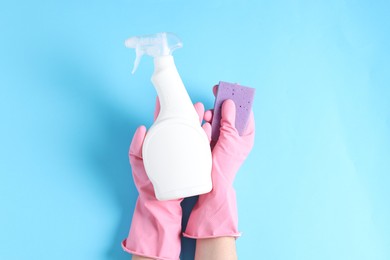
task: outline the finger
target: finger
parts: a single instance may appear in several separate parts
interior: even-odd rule
[[[222,105],[221,122],[221,132],[224,128],[226,130],[235,129],[235,125],[236,109],[234,101],[230,100],[232,99],[227,99],[229,100],[224,101]]]
[[[202,122],[204,115],[204,110],[205,112],[204,105],[200,102],[196,102],[198,103],[194,104],[194,107],[198,115],[200,123],[202,123]]]
[[[218,86],[220,85],[216,84],[218,85],[214,85],[213,88],[213,92],[214,96],[216,96],[218,91]]]
[[[160,104],[158,96],[157,95],[156,100],[154,115],[154,121],[156,120],[159,114],[160,110]]]
[[[213,114],[213,110],[207,110],[206,112],[205,110],[204,117],[203,119],[207,122],[211,123],[212,122]]]
[[[211,124],[207,122],[208,123],[203,124],[203,126],[202,127],[206,134],[209,142],[211,141],[211,133],[212,127],[211,129]]]
[[[142,125],[141,126],[137,128],[134,135],[130,146],[129,153],[130,156],[136,156],[140,158],[142,158],[142,147],[143,143],[146,133],[146,127]]]

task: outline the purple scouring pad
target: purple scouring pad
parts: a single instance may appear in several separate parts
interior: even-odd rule
[[[254,99],[255,89],[253,88],[242,86],[237,84],[220,81],[219,84],[214,106],[214,111],[212,123],[212,140],[217,141],[220,133],[220,129],[221,113],[222,104],[225,100],[229,99],[233,100],[236,106],[236,119],[235,126],[239,134],[242,135],[247,125],[252,107],[253,99]]]

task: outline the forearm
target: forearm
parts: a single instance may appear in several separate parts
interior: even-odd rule
[[[196,249],[195,260],[236,260],[237,258],[235,239],[234,237],[217,237],[219,238],[198,239],[196,243]]]

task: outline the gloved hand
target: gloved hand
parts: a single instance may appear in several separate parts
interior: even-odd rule
[[[222,106],[222,117],[221,122],[220,135],[212,151],[212,174],[213,188],[211,192],[206,194],[200,195],[198,201],[191,214],[185,231],[184,236],[197,239],[220,237],[224,236],[237,237],[241,236],[238,230],[238,216],[235,191],[233,187],[233,182],[236,174],[251,150],[254,144],[255,126],[253,112],[251,112],[250,118],[247,127],[242,136],[239,135],[235,127],[235,121],[236,111],[234,102],[231,100],[226,100]],[[211,116],[206,114],[205,120],[211,121]]]
[[[180,203],[183,199],[164,201],[158,201],[155,196],[153,186],[146,174],[143,162],[142,153],[142,147],[146,132],[145,126],[140,126],[135,133],[129,149],[129,157],[133,175],[134,182],[139,193],[128,238],[122,242],[122,248],[129,253],[154,259],[173,260],[179,259],[180,251],[180,240],[182,211]],[[194,106],[201,120],[203,119],[204,111],[204,107],[202,103],[196,103]],[[157,98],[155,115],[154,119],[156,119],[159,112],[160,105]],[[204,130],[210,133],[211,129],[210,123],[203,126]]]

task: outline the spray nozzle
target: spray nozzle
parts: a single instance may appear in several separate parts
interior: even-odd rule
[[[157,57],[171,55],[174,50],[182,47],[182,42],[179,37],[172,33],[164,32],[151,35],[135,36],[130,38],[125,41],[125,46],[128,48],[134,48],[136,52],[136,58],[134,62],[134,66],[132,72],[133,75],[138,66],[141,59],[142,55],[146,54],[153,57]]]

